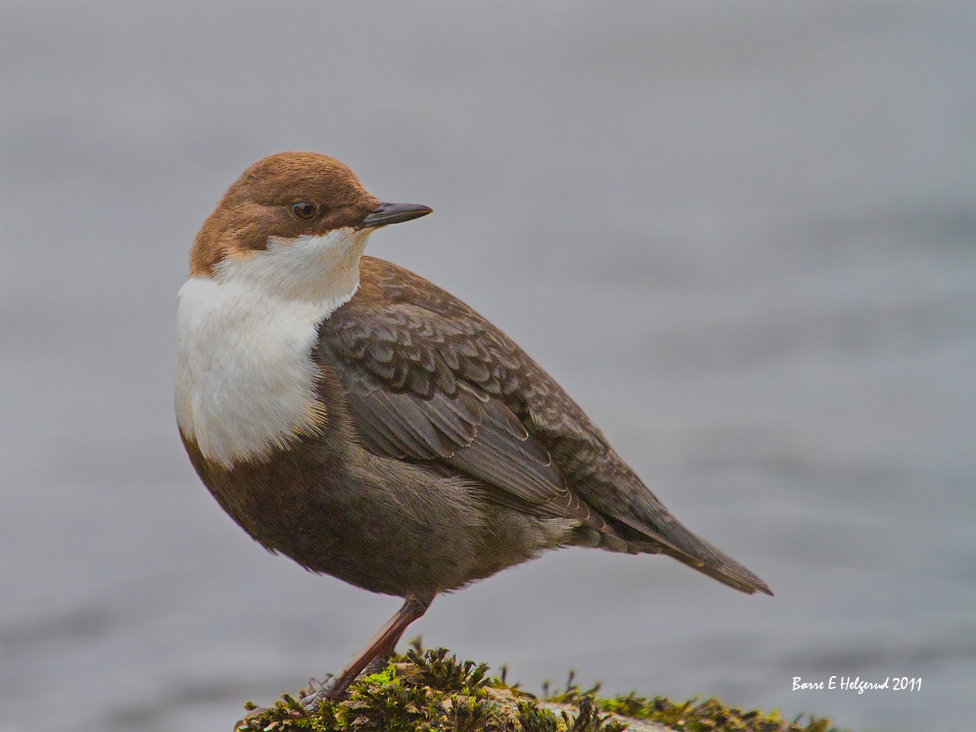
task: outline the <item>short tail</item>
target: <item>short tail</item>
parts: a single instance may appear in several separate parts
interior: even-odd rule
[[[764,581],[745,567],[721,551],[688,530],[665,510],[655,518],[653,531],[626,520],[628,527],[640,533],[638,537],[628,538],[631,545],[640,552],[665,554],[722,583],[748,594],[759,592],[772,596],[772,592]]]
[[[696,552],[696,556],[689,555],[684,552],[674,551],[669,548],[664,548],[660,551],[697,570],[729,586],[748,594],[759,592],[772,596],[773,593],[764,581],[745,567],[727,555],[703,541],[695,537],[700,543],[700,551]]]

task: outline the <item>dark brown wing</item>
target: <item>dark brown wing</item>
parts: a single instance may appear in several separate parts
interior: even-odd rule
[[[492,499],[517,505],[541,516],[571,517],[606,534],[618,536],[642,551],[663,552],[742,591],[769,590],[757,576],[686,530],[639,480],[565,392],[506,336],[457,299],[423,279],[389,263],[364,256],[361,266],[361,287],[353,299],[330,316],[320,327],[319,358],[329,359],[346,387],[349,409],[365,448],[376,454],[415,462],[469,476],[493,490]]]
[[[599,530],[608,530],[607,524],[571,491],[552,462],[550,454],[528,431],[502,398],[497,378],[499,367],[489,348],[475,348],[487,345],[464,326],[410,303],[373,303],[369,306],[340,308],[320,329],[320,358],[335,357],[332,364],[346,388],[347,405],[355,423],[363,446],[374,454],[427,464],[434,469],[447,469],[471,477],[493,490],[488,497],[517,505],[541,516],[574,518]]]

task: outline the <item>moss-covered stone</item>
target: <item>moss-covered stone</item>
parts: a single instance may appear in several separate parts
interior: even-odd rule
[[[658,696],[650,700],[633,694],[611,698],[597,698],[598,686],[585,691],[574,684],[571,672],[565,690],[551,695],[546,687],[543,700],[505,683],[504,669],[501,678],[487,676],[487,665],[469,661],[459,662],[444,649],[422,651],[418,648],[393,658],[382,672],[363,677],[350,685],[348,698],[340,702],[324,701],[314,710],[306,710],[293,696],[285,695],[269,709],[258,710],[254,704],[246,705],[251,714],[237,724],[241,732],[613,732],[648,730],[679,730],[693,732],[839,732],[825,719],[809,719],[805,725],[783,720],[778,713],[742,712],[711,699],[699,704],[696,698],[680,704]]]

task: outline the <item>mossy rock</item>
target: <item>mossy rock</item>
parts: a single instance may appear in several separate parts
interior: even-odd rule
[[[505,683],[504,669],[501,678],[487,676],[487,664],[476,665],[473,661],[459,662],[444,649],[422,651],[416,649],[394,657],[384,671],[360,678],[350,686],[348,698],[340,702],[324,701],[316,710],[305,710],[293,696],[285,695],[270,709],[259,710],[249,703],[250,714],[237,725],[239,732],[623,732],[721,732],[840,732],[826,719],[809,719],[806,724],[782,719],[777,712],[743,711],[727,707],[715,698],[701,703],[694,699],[680,704],[658,697],[649,700],[634,694],[612,698],[597,698],[598,686],[584,692],[574,684],[571,672],[565,691],[539,698]]]

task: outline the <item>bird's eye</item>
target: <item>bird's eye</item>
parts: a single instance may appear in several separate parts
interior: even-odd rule
[[[314,204],[306,202],[300,202],[292,205],[292,212],[299,218],[305,220],[312,219],[316,214],[317,210]]]

